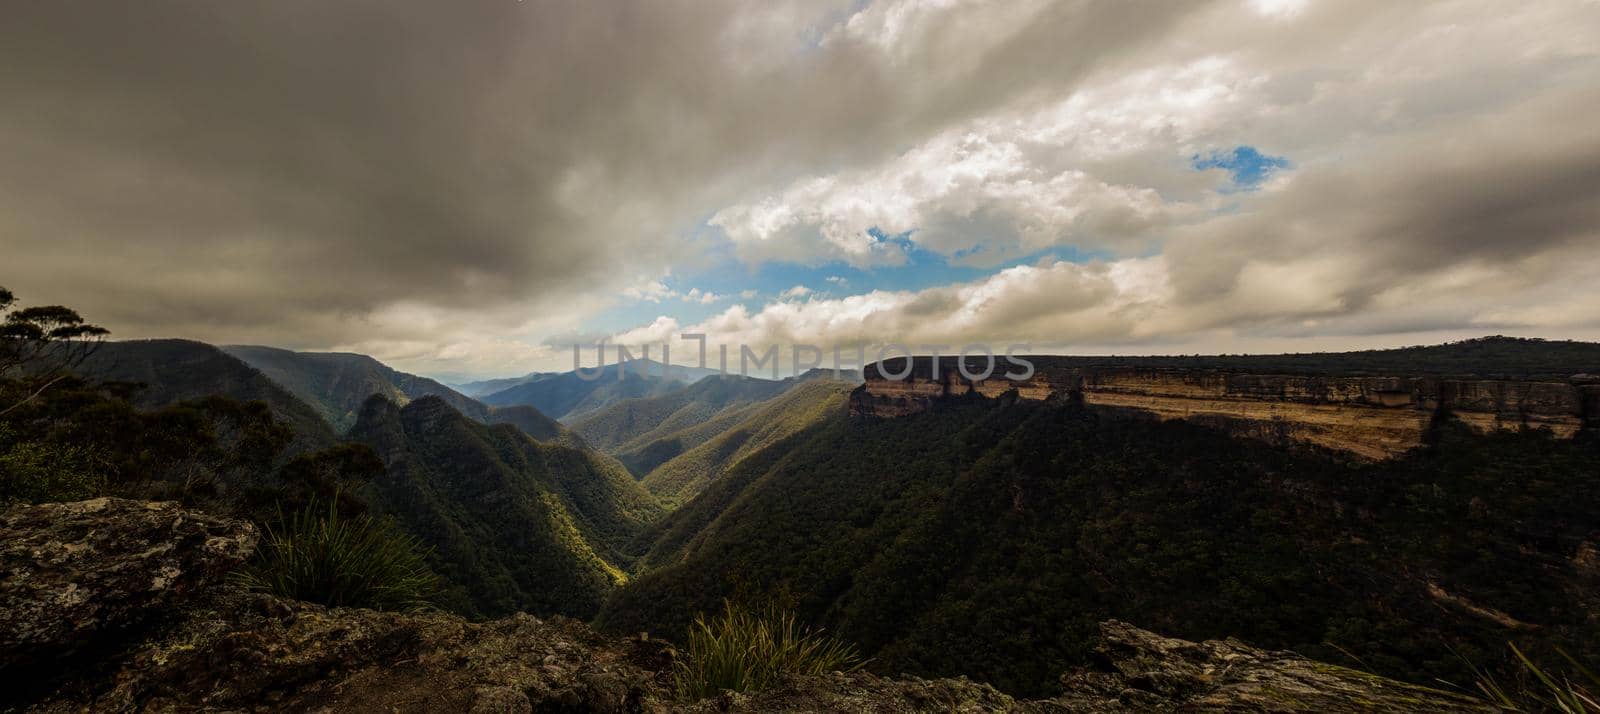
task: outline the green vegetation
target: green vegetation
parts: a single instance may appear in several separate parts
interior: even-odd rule
[[[747,457],[787,437],[820,422],[830,416],[842,414],[852,385],[843,382],[816,380],[801,383],[777,397],[755,405],[748,413],[741,412],[743,420],[710,439],[662,464],[643,478],[642,483],[652,493],[670,503],[680,504],[688,501]]]
[[[387,610],[413,610],[427,607],[439,589],[439,579],[425,566],[426,550],[414,537],[400,533],[391,522],[363,515],[349,516],[341,514],[337,505],[313,503],[284,517],[268,530],[254,560],[235,574],[235,582],[245,587],[283,597],[337,607],[359,607]]]
[[[1600,531],[1600,492],[1592,487],[1600,449],[1591,435],[1573,442],[1538,433],[1479,436],[1447,427],[1430,446],[1395,462],[1356,465],[1335,454],[1237,439],[1195,424],[1138,420],[1080,406],[971,399],[898,420],[851,418],[839,411],[741,460],[657,526],[644,570],[609,601],[597,620],[604,628],[673,630],[733,594],[795,593],[797,615],[860,645],[877,670],[932,676],[966,675],[1030,697],[1052,692],[1062,671],[1089,658],[1100,620],[1116,618],[1184,639],[1237,637],[1258,646],[1286,649],[1420,683],[1473,681],[1452,648],[1503,674],[1516,663],[1492,656],[1508,638],[1541,657],[1557,645],[1589,658],[1600,635],[1594,612],[1594,534]]]
[[[246,518],[277,530],[276,582],[261,570],[262,580],[281,590],[286,579],[312,577],[293,568],[333,568],[348,537],[377,539],[391,528],[364,525],[368,509],[424,542],[423,560],[451,579],[435,598],[438,604],[469,615],[522,611],[590,615],[635,559],[625,547],[662,513],[659,504],[616,461],[590,450],[575,436],[531,408],[477,409],[485,418],[512,423],[489,427],[469,419],[438,396],[413,400],[403,412],[380,396],[372,398],[372,417],[352,431],[353,443],[337,443],[327,421],[263,373],[208,345],[177,340],[106,343],[92,353],[30,348],[0,379],[0,503],[79,499],[105,495],[165,500]],[[279,512],[299,513],[316,503],[331,504],[340,520],[280,522]],[[407,376],[333,354],[332,363],[352,363],[360,374],[379,373],[404,392]],[[56,369],[55,359],[68,356],[85,378]],[[273,350],[271,356],[299,365],[305,356]],[[518,428],[548,433],[550,443],[537,443]],[[340,588],[345,584],[317,581],[295,587]],[[306,544],[321,544],[325,555],[305,556]],[[40,389],[40,376],[48,374],[48,389]]]
[[[595,447],[614,454],[636,450],[656,441],[673,438],[673,434],[717,418],[721,413],[773,397],[791,386],[790,382],[758,379],[733,375],[718,375],[705,378],[685,387],[660,395],[624,400],[592,412],[572,422],[572,429]],[[696,441],[683,447],[690,448],[700,442]]]
[[[82,500],[102,494],[108,489],[105,479],[97,472],[95,454],[81,446],[19,440],[10,424],[0,424],[0,505],[15,503],[35,503]]]
[[[462,613],[491,616],[519,611],[587,617],[594,613],[607,593],[623,580],[634,559],[625,546],[661,514],[661,506],[614,460],[589,450],[560,443],[540,443],[510,425],[486,425],[472,421],[436,397],[422,398],[401,408],[381,397],[372,397],[349,436],[384,455],[386,470],[360,492],[375,511],[393,516],[401,526],[434,550],[428,563],[452,584],[442,604]]]
[[[721,691],[752,692],[770,688],[784,676],[821,674],[833,671],[853,671],[862,665],[859,654],[853,646],[820,631],[802,627],[793,613],[770,606],[757,609],[744,608],[725,601],[720,615],[709,619],[703,614],[697,616],[686,637],[686,649],[674,668],[674,683],[680,697],[692,701],[716,695]]]

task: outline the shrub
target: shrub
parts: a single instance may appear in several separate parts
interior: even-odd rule
[[[689,700],[698,700],[726,690],[749,692],[770,688],[784,675],[818,674],[836,670],[853,671],[863,664],[856,647],[822,632],[801,627],[792,613],[772,607],[750,610],[725,601],[723,612],[709,621],[703,613],[697,617],[689,632],[686,651],[675,667],[674,680],[679,696]]]
[[[19,440],[7,425],[0,424],[0,505],[15,503],[35,503],[81,500],[105,494],[108,488],[106,480],[99,475],[93,452],[85,447]]]
[[[267,535],[253,562],[234,576],[238,585],[284,597],[331,606],[360,607],[387,610],[413,610],[428,607],[441,582],[424,564],[428,553],[414,537],[399,532],[392,522],[364,515],[346,516],[340,513],[335,502],[328,504],[313,503],[285,518],[280,514],[280,525],[267,528]]]

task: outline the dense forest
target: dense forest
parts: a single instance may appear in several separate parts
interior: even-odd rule
[[[1112,616],[1189,639],[1233,637],[1413,681],[1470,684],[1472,663],[1505,665],[1507,640],[1541,653],[1557,645],[1587,655],[1600,630],[1589,616],[1597,604],[1600,496],[1593,488],[1600,451],[1591,435],[1565,442],[1540,433],[1481,436],[1445,426],[1432,445],[1390,463],[1360,464],[1308,448],[1287,449],[1233,438],[1197,425],[1115,416],[1078,406],[972,399],[917,416],[885,421],[839,415],[743,463],[658,525],[652,567],[613,597],[598,621],[610,629],[677,631],[691,613],[712,608],[722,599],[783,602],[863,648],[876,670],[931,675],[964,674],[1022,694],[1049,693],[1063,668],[1088,658],[1097,622]]]

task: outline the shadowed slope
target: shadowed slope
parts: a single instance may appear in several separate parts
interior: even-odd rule
[[[542,614],[591,615],[631,562],[622,548],[662,512],[656,502],[611,458],[567,445],[539,443],[510,425],[483,425],[467,418],[437,397],[424,397],[401,408],[380,396],[367,401],[350,437],[374,448],[387,465],[387,474],[366,488],[377,509],[394,515],[406,529],[436,549],[430,564],[460,588],[458,595],[471,611],[488,616],[522,610]]]
[[[134,396],[134,404],[144,408],[152,408],[218,394],[241,401],[264,401],[276,416],[290,426],[295,435],[294,450],[301,451],[325,447],[336,442],[336,435],[314,407],[254,367],[214,346],[189,340],[161,339],[108,342],[100,346],[79,368],[80,373],[91,379],[139,383],[146,386]]]
[[[305,401],[315,406],[321,415],[341,433],[354,424],[361,408],[370,396],[379,395],[402,405],[412,400],[427,396],[437,396],[470,418],[486,422],[489,410],[483,405],[436,381],[395,370],[369,356],[351,353],[298,352],[270,347],[233,345],[220,348],[255,367]]]

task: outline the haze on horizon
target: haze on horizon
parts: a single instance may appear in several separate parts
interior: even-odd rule
[[[1600,340],[1600,2],[1242,0],[1148,3],[1117,0],[693,0],[650,2],[160,2],[117,3],[7,1],[0,29],[0,281],[27,303],[67,303],[120,338],[167,337],[367,353],[404,370],[465,378],[570,368],[572,341],[658,344],[685,332],[707,333],[714,344],[1032,344],[1037,352],[1167,353],[1330,350],[1413,344],[1494,333]]]

